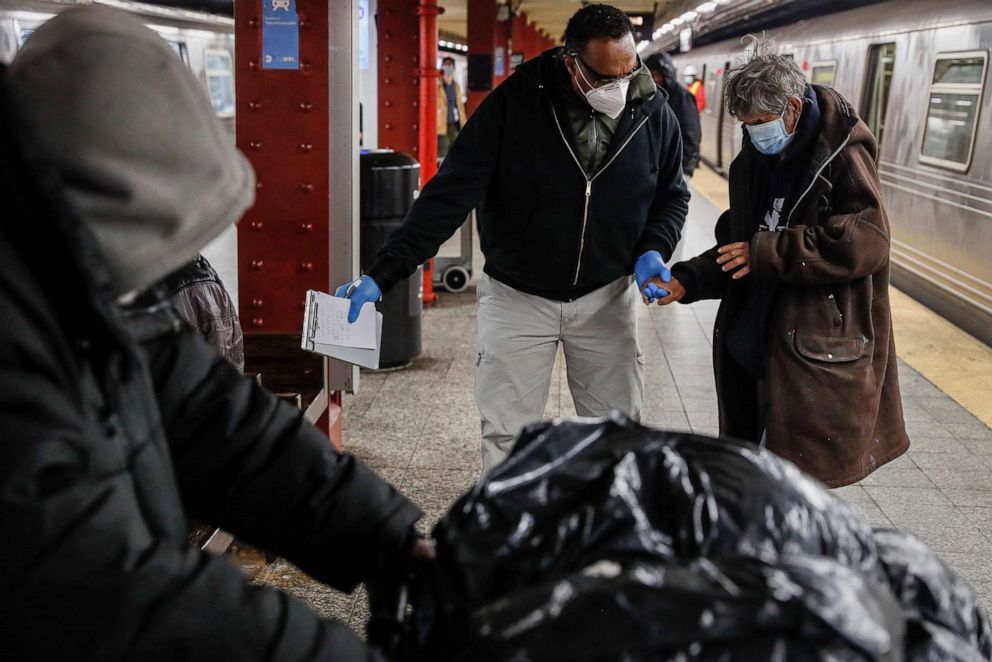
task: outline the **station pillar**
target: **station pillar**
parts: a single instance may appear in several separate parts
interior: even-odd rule
[[[494,0],[467,0],[467,34],[469,78],[467,111],[470,115],[491,90],[510,74],[509,67],[510,29],[512,21],[497,21],[498,7]]]
[[[421,165],[421,186],[425,185],[437,171],[437,89],[440,72],[437,66],[438,46],[437,16],[445,11],[437,5],[437,0],[421,0],[416,10],[419,21],[419,69],[418,67],[420,117],[419,121],[418,152]],[[431,258],[424,266],[423,275],[423,304],[430,305],[436,301],[433,285],[434,262]]]
[[[437,4],[437,0],[379,0],[377,22],[378,26],[379,108],[379,146],[414,155],[421,167],[421,187],[433,176],[437,167],[437,125],[436,121],[438,69],[436,65],[438,40],[437,16],[444,11]],[[424,264],[424,305],[430,305],[437,299],[433,291],[433,259]]]
[[[526,15],[522,13],[517,13],[512,20],[510,45],[512,50],[511,55],[511,64],[517,61],[525,61],[527,59],[527,46],[528,38],[527,29],[528,27]]]
[[[236,144],[251,162],[256,174],[256,202],[238,225],[239,300],[246,341],[246,364],[258,364],[263,383],[274,390],[290,389],[301,394],[306,412],[337,445],[341,446],[341,392],[357,389],[358,370],[353,366],[322,359],[299,350],[306,290],[329,291],[357,274],[358,190],[358,12],[356,3],[317,0],[235,2],[236,94]]]

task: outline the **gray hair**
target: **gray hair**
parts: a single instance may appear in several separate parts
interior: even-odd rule
[[[742,64],[727,71],[723,85],[723,93],[728,113],[735,117],[757,113],[781,113],[786,110],[788,97],[803,96],[807,83],[805,75],[792,58],[779,55],[773,40],[749,35],[742,39],[742,43],[751,42],[745,46],[748,52]]]

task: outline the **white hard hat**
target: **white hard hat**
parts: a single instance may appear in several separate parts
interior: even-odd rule
[[[698,76],[698,71],[696,67],[692,65],[687,65],[683,71],[683,76],[694,76],[692,77]]]

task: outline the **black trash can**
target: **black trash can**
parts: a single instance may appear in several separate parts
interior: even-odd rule
[[[377,253],[391,233],[400,226],[419,189],[420,165],[412,156],[388,150],[377,150],[360,154],[360,262],[362,273],[374,261]],[[420,268],[411,277],[397,284],[376,307],[384,315],[380,355],[380,368],[392,368],[408,365],[422,352],[421,325],[423,276]]]

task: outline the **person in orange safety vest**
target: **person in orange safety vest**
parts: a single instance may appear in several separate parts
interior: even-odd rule
[[[692,65],[687,65],[683,71],[683,76],[684,82],[689,91],[694,95],[699,112],[702,113],[706,106],[706,100],[703,82],[698,76],[698,71],[696,67]]]

